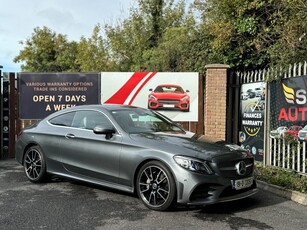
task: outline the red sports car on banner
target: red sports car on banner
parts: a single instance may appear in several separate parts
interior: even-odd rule
[[[154,91],[150,90],[151,92],[148,97],[148,108],[151,109],[178,109],[185,112],[189,112],[190,110],[190,97],[187,93],[190,91],[188,90],[184,91],[182,87],[178,85],[172,84],[161,84],[156,87]]]

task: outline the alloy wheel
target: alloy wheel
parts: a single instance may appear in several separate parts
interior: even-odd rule
[[[30,181],[37,181],[41,179],[43,172],[44,174],[43,163],[42,153],[35,148],[31,148],[25,153],[24,164],[25,172],[27,176]]]
[[[170,186],[170,180],[166,172],[161,168],[155,165],[154,165],[146,167],[146,168],[141,172],[138,185],[139,187],[139,193],[144,203],[151,207],[160,207],[164,205],[169,199],[171,187]]]

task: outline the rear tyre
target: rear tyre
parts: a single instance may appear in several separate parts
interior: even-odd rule
[[[23,164],[26,176],[27,176],[28,180],[34,183],[38,183],[45,182],[47,178],[46,167],[46,165],[42,150],[39,146],[31,146],[26,152],[24,156],[24,160]]]
[[[175,200],[176,194],[176,188],[174,180],[172,175],[169,169],[165,165],[158,161],[150,161],[143,166],[138,173],[136,186],[138,195],[144,204],[146,206],[150,209],[158,211],[163,211],[169,209],[173,204]]]

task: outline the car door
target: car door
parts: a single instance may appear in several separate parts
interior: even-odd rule
[[[67,129],[61,142],[61,150],[62,162],[64,167],[70,175],[84,179],[104,181],[110,183],[118,183],[119,165],[119,159],[121,148],[122,137],[117,132],[110,139],[106,139],[106,135],[98,135],[93,132],[93,128],[97,125],[102,125],[108,127],[113,127],[113,125],[106,115],[98,111],[84,110],[86,111],[77,111],[74,118],[71,128]]]

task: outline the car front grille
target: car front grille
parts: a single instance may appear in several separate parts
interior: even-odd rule
[[[247,176],[252,174],[254,169],[254,159],[252,158],[246,158],[248,159],[241,160],[237,160],[220,162],[219,161],[218,166],[221,176],[222,176],[226,178],[243,178]],[[244,175],[240,175],[237,173],[236,164],[240,162],[240,161],[244,161],[246,165],[246,171]]]
[[[159,99],[158,102],[162,104],[177,104],[181,101],[178,100],[164,99]]]

